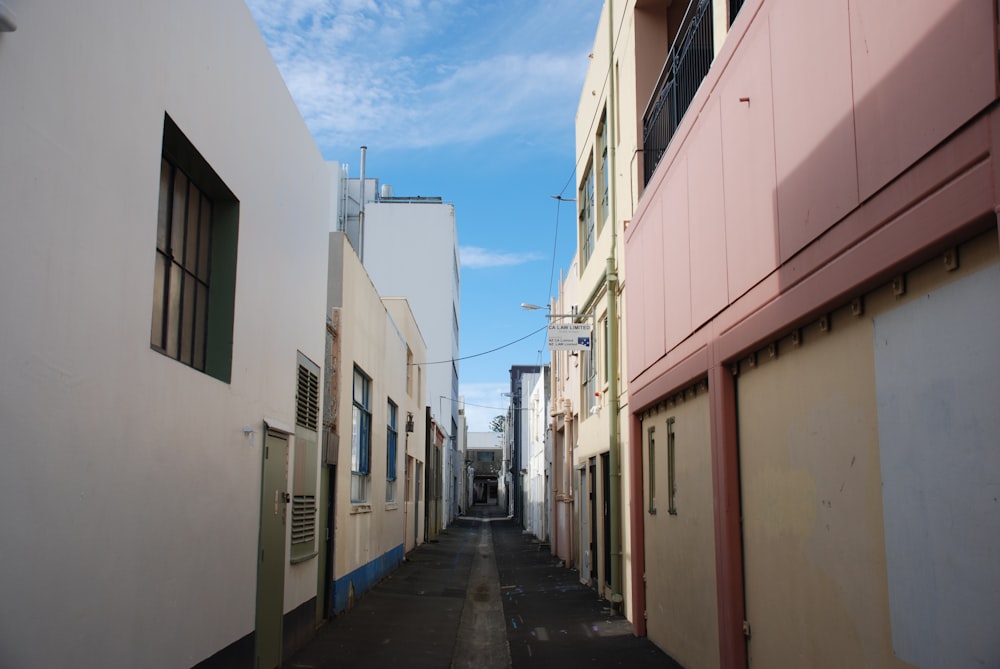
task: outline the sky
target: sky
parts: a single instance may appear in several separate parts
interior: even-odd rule
[[[545,311],[522,311],[521,302],[545,305],[557,293],[561,274],[569,267],[575,247],[575,205],[552,197],[574,198],[576,178],[575,116],[604,0],[246,0],[291,94],[325,159],[348,164],[350,177],[359,177],[361,145],[367,146],[366,176],[393,187],[393,196],[438,196],[455,205],[461,267],[460,384],[470,431],[488,431],[491,418],[506,411],[510,366],[548,363]]]

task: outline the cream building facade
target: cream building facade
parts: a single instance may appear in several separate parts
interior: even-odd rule
[[[330,490],[335,517],[335,534],[330,593],[331,612],[335,615],[351,607],[360,596],[401,564],[407,549],[422,543],[422,500],[415,482],[426,458],[422,451],[424,383],[414,372],[427,355],[419,329],[406,301],[381,299],[345,233],[330,232],[328,303],[335,329],[332,348],[331,407],[329,447],[337,450],[330,459],[334,484]]]

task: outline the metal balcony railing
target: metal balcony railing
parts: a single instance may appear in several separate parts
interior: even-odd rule
[[[712,0],[692,0],[685,14],[643,118],[644,183],[648,183],[702,81],[707,74],[714,58],[712,15]]]

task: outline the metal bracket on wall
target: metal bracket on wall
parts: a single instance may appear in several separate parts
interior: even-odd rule
[[[945,269],[950,272],[958,269],[959,265],[958,248],[952,248],[945,252],[943,259]]]
[[[892,289],[894,296],[899,297],[905,296],[906,288],[905,275],[899,275],[892,280]]]

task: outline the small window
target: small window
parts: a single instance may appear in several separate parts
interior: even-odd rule
[[[585,409],[585,414],[582,418],[583,421],[596,410],[598,393],[597,376],[597,365],[594,342],[587,350],[580,351],[580,358],[582,361],[581,378],[583,399],[582,397],[581,406]]]
[[[370,478],[371,443],[371,419],[370,392],[371,380],[356,366],[354,370],[353,389],[352,434],[351,451],[351,501],[362,503],[368,501],[368,490]]]
[[[655,498],[656,496],[656,475],[655,444],[654,437],[655,427],[648,427],[647,456],[648,478],[648,513],[655,516],[656,512]]]
[[[397,440],[398,436],[397,423],[398,407],[391,399],[387,401],[387,411],[388,415],[387,428],[387,451],[386,474],[386,491],[385,502],[396,502],[397,457]]]
[[[675,456],[675,434],[674,427],[676,419],[672,417],[667,420],[667,434],[668,498],[668,513],[671,515],[677,515],[676,502],[676,479]]]
[[[239,204],[234,195],[169,117],[165,115],[160,175],[150,342],[152,349],[227,383],[231,376]]]

